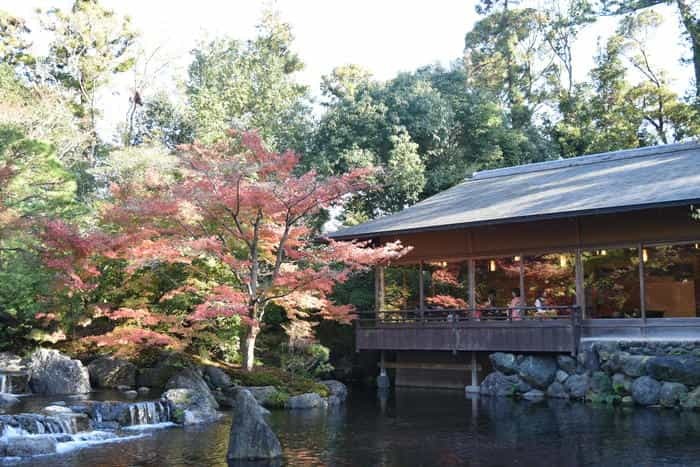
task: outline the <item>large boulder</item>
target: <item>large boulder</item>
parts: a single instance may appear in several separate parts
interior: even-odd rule
[[[518,371],[518,366],[516,356],[511,353],[507,353],[497,352],[489,355],[490,360],[494,369],[506,375],[516,374]]]
[[[480,386],[480,394],[484,395],[504,397],[525,393],[531,389],[529,385],[521,380],[517,375],[505,375],[502,373],[497,371],[489,374],[482,382]]]
[[[182,362],[176,354],[166,355],[157,362],[154,366],[139,368],[136,382],[138,387],[160,388],[164,388],[166,384],[171,377],[182,369]]]
[[[578,399],[584,398],[589,389],[590,385],[590,377],[586,374],[574,374],[569,377],[566,381],[564,385],[571,398]]]
[[[635,378],[647,375],[647,364],[651,357],[640,355],[625,355],[620,357],[620,370],[626,375]]]
[[[117,388],[122,385],[131,388],[136,387],[136,375],[137,369],[135,365],[125,360],[117,359],[109,357],[101,357],[94,360],[88,364],[88,370],[90,377],[91,384],[95,387],[104,388]]]
[[[695,356],[660,356],[649,359],[647,363],[647,371],[650,376],[658,380],[681,383],[690,386],[695,386],[700,385],[700,358]]]
[[[282,450],[278,438],[271,429],[260,412],[258,402],[249,391],[243,389],[238,391],[236,398],[233,422],[231,427],[229,445],[227,457],[231,460],[243,460],[274,459],[282,456]]]
[[[568,399],[569,396],[563,384],[557,381],[555,381],[548,387],[546,393],[547,397],[559,399]]]
[[[208,395],[213,400],[213,398],[209,387],[202,377],[196,370],[189,368],[185,368],[172,376],[165,385],[165,390],[174,389],[188,389]],[[218,406],[215,402],[216,409]]]
[[[306,393],[300,395],[289,397],[285,404],[285,408],[293,410],[298,409],[309,409],[321,407],[325,407],[327,403],[319,394],[315,393]]]
[[[218,403],[208,390],[204,392],[186,388],[168,389],[163,395],[163,398],[171,404],[173,420],[178,423],[189,425],[212,422],[220,417],[217,411]]]
[[[0,440],[0,457],[25,457],[41,455],[55,454],[57,442],[54,436],[47,435],[35,436],[29,437],[13,437]]]
[[[270,406],[274,406],[277,400],[279,391],[273,386],[257,386],[255,387],[245,387],[242,389],[248,390],[251,394],[258,402],[260,404],[267,407]]]
[[[633,381],[631,392],[632,397],[637,404],[647,406],[656,404],[659,402],[661,389],[661,384],[656,380],[648,376],[642,376]]]
[[[570,356],[566,355],[558,355],[556,358],[557,364],[559,368],[569,374],[575,373],[577,364],[576,360]]]
[[[553,357],[533,356],[526,356],[518,365],[518,374],[524,381],[536,388],[542,389],[546,389],[554,380],[557,369],[557,363]]]
[[[681,406],[686,409],[692,410],[696,410],[700,409],[700,386],[687,394],[681,401]]]
[[[31,374],[30,385],[32,391],[37,394],[47,395],[68,394],[79,394],[91,392],[89,375],[88,371],[79,360],[74,360],[55,350],[44,349],[40,348],[33,352],[29,357],[27,367]]]
[[[329,393],[328,400],[329,405],[338,405],[343,403],[346,399],[348,394],[348,390],[346,385],[339,381],[335,380],[326,380],[321,382],[328,390]]]
[[[0,409],[10,407],[19,403],[20,399],[16,396],[11,394],[5,393],[0,393]]]
[[[674,407],[687,398],[688,391],[687,387],[682,383],[670,382],[665,382],[661,385],[660,396],[660,404],[665,407]]]
[[[203,370],[203,375],[204,379],[212,390],[221,390],[230,387],[234,385],[232,380],[230,376],[220,368],[210,365],[206,365]]]
[[[612,377],[612,383],[613,391],[617,394],[622,394],[620,395],[628,394],[631,390],[632,382],[633,382],[632,378],[622,373],[615,373]]]

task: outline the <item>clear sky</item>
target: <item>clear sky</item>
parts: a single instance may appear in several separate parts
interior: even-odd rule
[[[265,7],[272,6],[281,12],[283,18],[291,24],[296,38],[295,48],[307,67],[297,78],[317,92],[321,76],[340,64],[355,63],[370,69],[378,79],[388,79],[400,71],[408,71],[427,64],[440,63],[447,65],[462,54],[465,34],[477,19],[473,0],[281,0],[272,2],[263,0],[102,0],[103,4],[120,13],[130,15],[135,26],[141,33],[145,50],[149,52],[159,48],[157,61],[169,61],[172,75],[182,80],[190,57],[189,52],[199,39],[224,35],[245,39],[254,36],[254,27]],[[668,69],[678,92],[688,90],[691,73],[690,67],[679,65],[680,55],[688,53],[678,30],[678,21],[670,7],[660,7],[667,20],[654,38],[652,54],[657,61]],[[576,76],[583,78],[592,64],[598,38],[607,36],[615,28],[615,19],[605,18],[587,30],[575,46],[574,53],[577,60]],[[0,0],[0,8],[28,19],[35,25],[35,9],[54,7],[69,9],[73,0]],[[104,96],[107,118],[114,119],[126,111],[127,80],[118,83]],[[169,77],[164,75],[160,83],[152,83],[154,87],[167,85]]]

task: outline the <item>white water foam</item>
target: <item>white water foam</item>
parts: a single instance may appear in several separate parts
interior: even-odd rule
[[[163,429],[175,427],[180,426],[173,422],[161,422],[159,423],[134,425],[122,427],[122,430],[135,431],[145,431]]]
[[[142,438],[148,435],[144,434],[140,434],[124,436],[117,436],[114,432],[102,431],[94,431],[76,434],[71,436],[72,440],[71,441],[61,442],[57,444],[56,451],[59,454],[63,454],[75,450],[103,444],[117,443]]]

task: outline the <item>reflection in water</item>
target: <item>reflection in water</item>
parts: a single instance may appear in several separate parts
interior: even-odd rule
[[[374,391],[355,391],[347,406],[326,410],[274,412],[270,418],[273,429],[278,433],[285,452],[285,466],[371,466],[394,467],[431,466],[576,466],[677,466],[700,465],[700,414],[658,409],[629,409],[587,405],[562,401],[528,402],[497,398],[466,398],[460,391],[420,390],[397,390],[386,397]],[[226,453],[231,418],[227,417],[212,425],[154,431],[146,438],[76,452],[27,464],[39,466],[203,466],[226,467]],[[261,467],[276,464],[234,463],[238,467]]]

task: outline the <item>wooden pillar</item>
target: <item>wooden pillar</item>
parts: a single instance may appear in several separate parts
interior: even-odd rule
[[[385,285],[384,282],[384,266],[377,266],[375,269],[375,311],[379,312],[384,309],[385,305],[384,290]]]
[[[425,297],[424,274],[424,264],[422,259],[419,264],[419,308],[421,319],[423,318],[425,307]]]
[[[469,298],[469,306],[473,311],[476,307],[475,277],[475,259],[468,259],[468,276]]]
[[[576,305],[578,305],[581,311],[581,317],[586,319],[585,289],[585,285],[584,278],[585,278],[582,254],[581,249],[576,249],[575,266],[575,275],[576,297]]]
[[[525,281],[524,257],[524,254],[520,253],[519,260],[519,277],[520,299],[520,306],[525,307],[526,305]],[[524,315],[524,311],[521,314],[522,317]]]
[[[643,245],[640,243],[638,246],[639,270],[640,296],[640,305],[641,317],[643,322],[643,326],[646,327],[646,315],[645,292],[645,283],[644,250]],[[646,329],[642,329],[643,335],[646,333]]]
[[[471,381],[470,385],[465,388],[466,393],[479,393],[478,371],[478,367],[476,355],[476,352],[472,351],[471,354],[470,365]]]

